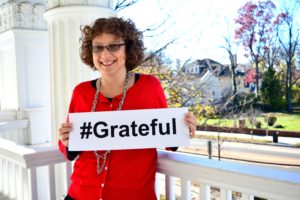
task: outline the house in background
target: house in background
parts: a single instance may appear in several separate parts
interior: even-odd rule
[[[209,59],[205,59],[201,60],[196,60],[191,63],[187,63],[183,68],[183,71],[187,74],[192,75],[198,77],[198,79],[194,79],[193,82],[194,85],[199,85],[204,94],[203,93],[204,98],[198,103],[201,103],[215,105],[223,103],[230,96],[232,92],[231,78],[231,74],[230,69],[228,65],[223,65],[213,60]]]
[[[230,71],[228,66],[224,65],[221,64],[213,60],[209,59],[204,59],[200,60],[196,60],[191,63],[188,63],[184,65],[183,69],[186,74],[196,75],[201,77],[205,74],[207,70],[209,70],[214,73],[215,76],[223,76],[230,75]]]
[[[255,90],[256,74],[255,70],[256,69],[252,68],[248,70],[247,70],[244,80],[244,87],[247,88],[249,87],[249,91],[252,92],[256,91]]]

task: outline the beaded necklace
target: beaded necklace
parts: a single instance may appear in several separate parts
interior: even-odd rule
[[[110,152],[111,151],[107,150],[102,154],[98,154],[98,153],[95,149],[94,153],[96,157],[97,161],[97,172],[98,176],[103,170],[107,159],[107,157]],[[124,84],[121,101],[120,102],[118,107],[117,110],[121,110],[124,103],[129,84],[129,80],[131,76],[131,72],[127,72],[126,74],[126,78],[125,79]],[[100,90],[101,88],[101,78],[99,78],[96,83],[96,91],[93,102],[91,112],[94,112],[96,108],[98,102]],[[101,165],[101,160],[103,160]]]

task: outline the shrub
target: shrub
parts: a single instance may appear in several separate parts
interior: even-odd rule
[[[277,120],[277,117],[274,115],[269,115],[268,117],[268,114],[265,118],[266,123],[267,121],[268,126],[273,126]]]
[[[267,200],[267,199],[259,197],[254,197],[254,200]]]
[[[277,124],[272,127],[276,128],[284,128],[284,126],[280,124]]]
[[[256,128],[261,128],[262,123],[259,121],[255,121],[254,124]]]

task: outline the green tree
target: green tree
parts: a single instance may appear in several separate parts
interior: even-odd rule
[[[264,104],[271,108],[272,109],[277,110],[281,108],[282,102],[282,94],[279,77],[277,75],[275,70],[271,67],[270,66],[264,74],[262,82],[260,92],[261,90],[261,98]]]

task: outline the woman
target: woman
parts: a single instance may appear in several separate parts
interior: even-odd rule
[[[124,110],[166,108],[167,106],[166,99],[162,88],[158,79],[151,75],[135,74],[130,71],[140,65],[144,57],[144,47],[142,37],[142,32],[138,31],[132,21],[119,18],[113,17],[111,18],[101,18],[96,20],[92,26],[83,26],[82,33],[81,58],[84,63],[101,73],[101,78],[94,80],[81,83],[75,87],[72,97],[68,113],[79,112]],[[156,200],[154,186],[156,169],[157,155],[156,149],[115,150],[111,151],[96,151],[72,152],[68,150],[69,133],[72,128],[72,123],[64,122],[59,129],[59,147],[62,152],[69,160],[73,160],[77,157],[74,167],[74,171],[71,178],[72,180],[66,199],[87,200],[101,199],[108,200],[117,200],[121,199],[130,200]],[[186,123],[189,127],[192,136],[196,129],[196,122],[195,117],[191,114],[187,113],[185,117]]]

